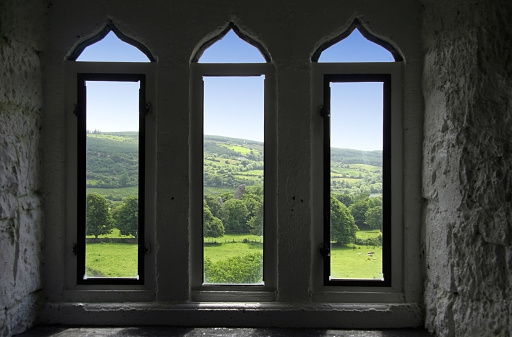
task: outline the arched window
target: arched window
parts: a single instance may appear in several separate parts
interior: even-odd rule
[[[147,155],[146,116],[150,109],[147,81],[151,78],[154,58],[146,47],[123,34],[110,21],[101,32],[79,44],[69,55],[68,62],[70,88],[76,87],[70,95],[75,103],[75,119],[70,119],[69,144],[76,144],[76,148],[70,148],[68,155],[76,164],[76,169],[70,176],[70,186],[76,186],[76,194],[69,196],[70,209],[77,211],[69,213],[69,223],[76,223],[76,233],[69,240],[77,243],[73,248],[76,255],[76,277],[75,284],[118,284],[131,285],[144,284],[149,270],[145,268],[146,216],[146,160],[151,157]]]
[[[318,62],[328,63],[329,62],[394,62],[395,60],[392,54],[386,49],[381,46],[366,39],[356,27],[349,36],[333,45],[323,51],[318,60]]]
[[[275,178],[275,173],[267,169],[275,164],[275,151],[272,145],[275,140],[275,125],[273,112],[273,71],[269,56],[260,44],[241,32],[236,25],[230,23],[219,35],[201,45],[191,61],[193,114],[192,126],[193,186],[192,206],[196,211],[192,212],[193,251],[192,282],[194,290],[225,290],[225,286],[234,286],[241,290],[258,290],[275,288],[275,226],[269,226],[275,210],[265,202],[266,196],[273,191],[268,183]],[[246,277],[234,276],[242,274]]]
[[[73,61],[102,62],[156,62],[155,58],[146,46],[122,33],[112,22],[109,22],[102,31],[90,38],[83,41],[77,45],[68,57],[68,60]]]
[[[357,18],[347,30],[338,36],[320,45],[313,54],[311,58],[311,62],[400,62],[404,60],[401,55],[392,44],[373,35],[366,29]]]
[[[315,190],[322,202],[318,202],[318,222],[323,222],[323,228],[316,228],[315,233],[323,244],[319,251],[317,271],[324,270],[318,276],[317,285],[393,287],[400,287],[401,259],[402,250],[396,248],[401,239],[400,201],[401,197],[401,129],[401,56],[391,44],[373,36],[357,19],[344,33],[320,46],[312,56],[312,74],[314,107],[320,106],[315,125],[318,137],[314,142],[318,151],[313,151],[314,162],[323,163],[313,168],[321,178],[316,177]]]
[[[212,40],[203,45],[203,48],[207,45],[211,43],[206,49],[201,49],[201,56],[199,53],[195,56],[200,58],[196,61],[199,63],[263,63],[267,62],[266,58],[259,48],[251,44],[256,42],[250,41],[244,41],[240,32],[235,33],[236,26],[231,25],[229,30],[225,32],[222,37],[219,36],[217,40]]]
[[[110,31],[103,39],[90,46],[86,47],[76,60],[76,61],[95,62],[150,62],[147,56],[135,47],[120,40],[114,32]]]

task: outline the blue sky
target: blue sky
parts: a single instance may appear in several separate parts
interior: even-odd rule
[[[258,77],[204,77],[204,108],[204,130],[206,134],[263,141],[263,100],[264,76]],[[382,85],[378,83],[338,83],[331,86],[331,145],[335,147],[368,150],[382,149]],[[87,129],[106,132],[133,131],[138,129],[137,109],[138,105],[138,83],[98,82],[89,81],[87,85],[88,89],[88,112]],[[386,50],[366,39],[355,29],[350,36],[324,51],[320,57],[319,62],[392,62],[394,57]],[[265,62],[264,58],[256,48],[237,37],[232,30],[225,36],[207,49],[199,59],[200,63],[232,63],[243,62],[250,63]],[[104,39],[86,48],[76,61],[150,62],[146,56],[134,47],[119,40],[111,31]]]

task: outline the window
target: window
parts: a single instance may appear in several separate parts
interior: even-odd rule
[[[390,270],[390,225],[388,201],[390,197],[389,184],[389,135],[389,120],[390,76],[386,74],[375,74],[353,75],[324,75],[324,108],[330,113],[325,117],[324,146],[324,209],[330,209],[325,213],[324,226],[324,244],[329,243],[328,249],[330,253],[326,254],[324,269],[326,284],[389,285],[391,277]]]
[[[275,173],[268,173],[267,168],[275,163],[274,149],[268,150],[273,141],[272,90],[273,74],[271,64],[264,62],[269,59],[258,44],[242,34],[235,24],[231,24],[213,40],[206,43],[193,58],[192,69],[194,116],[192,136],[195,144],[193,148],[193,169],[202,168],[200,173],[197,169],[195,176],[203,178],[202,191],[196,189],[192,206],[195,210],[201,207],[202,219],[197,217],[192,221],[194,236],[192,251],[193,289],[198,290],[212,290],[233,287],[237,289],[271,289],[274,285],[274,226],[268,225],[274,210],[264,196],[273,191],[268,182],[275,178]]]
[[[76,48],[69,59],[78,61],[69,64],[70,74],[76,83],[76,139],[70,141],[70,147],[75,143],[75,152],[70,148],[70,156],[76,156],[76,171],[70,175],[76,177],[76,219],[71,223],[77,223],[74,251],[76,255],[76,284],[91,285],[146,285],[147,269],[145,265],[147,248],[146,221],[146,149],[146,116],[151,107],[147,100],[147,77],[151,75],[149,57],[139,49],[118,39],[131,40],[120,33],[111,23],[101,33],[87,41],[99,44],[89,46],[85,43]],[[124,57],[117,61],[116,56],[105,51],[113,48],[101,48],[102,43],[118,46],[113,50],[122,51]]]
[[[357,20],[342,36],[320,47],[313,57],[313,75],[315,98],[321,108],[319,114],[322,120],[317,126],[322,139],[315,143],[322,151],[321,166],[312,170],[323,178],[316,178],[317,186],[322,186],[322,192],[317,189],[318,195],[322,194],[322,219],[323,227],[315,231],[322,243],[319,248],[321,262],[316,270],[321,276],[317,277],[318,285],[329,286],[376,287],[400,287],[401,250],[395,242],[401,242],[401,220],[399,216],[401,178],[399,174],[401,165],[399,129],[401,68],[399,55],[390,45],[372,37]]]
[[[149,50],[144,45],[122,33],[112,22],[108,22],[104,29],[97,34],[79,44],[67,58],[71,61],[94,62],[154,62],[155,59]]]
[[[127,42],[112,29],[74,58],[62,63],[57,53],[69,48],[70,40],[95,24],[86,18],[78,29],[55,41],[46,72],[49,115],[44,119],[48,167],[46,172],[48,219],[47,247],[46,284],[50,286],[49,318],[61,324],[77,324],[86,310],[93,321],[128,323],[135,317],[153,324],[186,324],[200,321],[211,324],[346,326],[356,314],[358,323],[371,316],[370,325],[394,324],[407,327],[420,323],[421,281],[419,259],[420,180],[421,102],[417,81],[421,72],[416,62],[408,73],[403,62],[388,62],[391,54],[386,52],[386,62],[365,62],[325,60],[333,40],[329,41],[316,60],[310,60],[313,51],[312,38],[326,35],[334,22],[313,25],[303,40],[299,21],[286,26],[259,20],[243,21],[254,33],[228,23],[210,34],[216,20],[166,21],[168,29],[162,30],[147,20],[132,22],[126,15],[122,24],[158,50],[162,63],[85,58],[86,53],[112,37]],[[390,217],[389,228],[383,227],[384,240],[391,240],[388,260],[367,253],[377,250],[360,244],[364,259],[380,268],[376,279],[359,273],[355,277],[332,267],[335,261],[320,254],[320,248],[339,249],[323,219],[331,189],[338,194],[355,187],[346,187],[346,182],[370,179],[367,187],[382,195],[383,219]],[[96,238],[87,236],[87,193],[113,182],[132,185],[138,175],[139,204],[137,210],[137,235],[124,236],[135,249],[128,257],[136,267],[117,275],[88,274],[88,254]],[[98,179],[87,186],[88,136],[133,131],[137,128],[110,128],[121,124],[119,118],[107,126],[95,126],[94,86],[105,85],[100,91],[111,92],[116,86],[129,94],[138,110],[125,112],[135,119],[140,134],[137,140],[138,173],[126,165],[114,179]],[[378,165],[357,163],[363,171],[342,166],[345,177],[336,178],[332,149],[345,147],[369,153],[379,149],[381,162],[389,157],[388,170],[378,171]],[[345,93],[363,91],[380,103],[371,118],[366,117],[348,126]],[[346,129],[358,129],[356,136],[376,135],[382,143],[357,148],[342,139],[343,145],[334,145],[336,135],[347,133]],[[246,207],[245,220],[225,224],[226,216],[219,211],[230,199]],[[218,276],[238,262],[257,272],[243,280]],[[111,212],[129,196],[110,190],[104,195]],[[410,36],[401,34],[398,27],[382,27],[382,32],[411,42]],[[149,60],[154,59],[130,42],[128,47]],[[364,26],[350,31],[366,38]],[[116,163],[102,153],[94,159]],[[224,252],[228,244],[244,249]],[[369,103],[351,94],[359,106]],[[385,134],[389,137],[389,152],[385,152]],[[247,58],[234,52],[246,48]],[[224,228],[224,235],[219,237],[219,220]],[[404,89],[401,78],[406,75],[408,87]],[[402,104],[406,104],[408,115],[402,114]],[[108,101],[121,104],[110,94]],[[237,225],[246,232],[234,233]],[[111,112],[100,113],[103,120]],[[411,47],[412,58],[418,50]],[[345,41],[355,37],[347,33]],[[78,98],[77,82],[82,91]]]
[[[111,278],[120,278],[115,282],[143,282],[144,224],[144,165],[138,165],[144,162],[144,103],[145,80],[144,75],[118,74],[78,74],[78,81],[78,171],[78,237],[77,242],[78,274],[78,282],[105,282]]]

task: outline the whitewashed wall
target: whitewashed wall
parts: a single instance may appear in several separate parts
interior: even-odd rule
[[[441,336],[508,336],[512,331],[512,191],[511,187],[512,179],[512,3],[508,1],[428,1],[423,23],[426,49],[424,74],[425,114],[424,169],[423,185],[426,202],[425,212],[426,230],[425,240],[427,276],[425,293],[426,323],[429,330]]]
[[[40,152],[41,140],[40,127],[42,111],[42,72],[39,52],[43,50],[44,12],[45,6],[44,2],[20,1],[2,1],[0,5],[0,336],[22,332],[34,323],[42,302],[42,257],[41,252],[43,241],[41,194],[41,157]]]

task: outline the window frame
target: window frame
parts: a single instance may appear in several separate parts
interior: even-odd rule
[[[324,190],[323,200],[324,218],[324,232],[323,247],[328,247],[328,254],[323,253],[324,260],[324,286],[345,286],[388,287],[391,283],[391,248],[390,203],[391,194],[390,183],[390,163],[391,155],[390,136],[391,90],[391,74],[324,74],[324,98],[323,102],[324,134],[324,169],[323,176],[324,180],[323,184]],[[331,185],[331,146],[330,141],[331,129],[330,125],[331,83],[364,83],[362,82],[383,83],[383,121],[382,125],[383,135],[382,161],[383,209],[383,236],[382,249],[383,253],[382,268],[383,280],[357,279],[344,279],[332,278],[330,273],[331,265],[330,243],[331,239],[330,220],[330,207]]]
[[[77,241],[76,245],[77,263],[77,284],[144,284],[145,274],[144,256],[145,252],[145,225],[144,221],[145,207],[145,137],[146,78],[145,74],[117,73],[77,73],[77,80],[77,162]],[[86,105],[87,97],[86,81],[105,82],[140,82],[138,111],[139,117],[139,150],[138,155],[139,159],[138,180],[138,250],[137,254],[138,260],[137,266],[138,278],[112,277],[97,277],[85,278],[86,262],[86,178],[87,124],[87,109]]]
[[[64,297],[71,299],[81,298],[90,292],[103,294],[103,298],[107,301],[111,298],[113,300],[126,291],[125,297],[135,301],[146,301],[154,298],[154,293],[151,289],[155,289],[156,259],[152,246],[155,241],[154,232],[156,198],[153,192],[156,188],[155,175],[150,172],[155,172],[156,167],[155,132],[155,116],[152,105],[155,95],[155,77],[156,63],[99,62],[84,62],[66,61],[64,68],[66,74],[65,79],[66,106],[68,111],[65,115],[67,128],[66,137],[66,182],[67,187],[65,204],[67,225],[65,233],[66,241],[65,264],[66,268],[64,273],[65,285]],[[144,239],[139,241],[139,246],[144,248],[142,252],[139,247],[139,263],[144,263],[144,274],[139,276],[140,280],[119,278],[107,278],[106,282],[92,278],[85,282],[80,280],[78,255],[79,243],[78,217],[79,209],[78,205],[79,177],[78,155],[79,137],[79,96],[77,85],[80,74],[88,74],[91,78],[124,77],[143,76],[145,80],[145,95],[144,106],[139,98],[139,111],[142,107],[145,111],[144,126],[144,156],[139,163],[139,169],[143,166],[144,173],[143,190],[138,193],[144,192],[143,202],[144,206]]]
[[[403,91],[403,62],[370,62],[366,63],[311,63],[312,121],[312,192],[313,198],[312,213],[314,228],[313,227],[312,258],[313,262],[312,271],[313,296],[317,301],[390,302],[403,302],[404,282],[404,272],[403,211],[403,139],[402,121]],[[329,270],[325,267],[329,261],[323,254],[326,238],[330,231],[325,230],[325,222],[328,217],[326,210],[330,210],[330,200],[326,200],[326,190],[330,188],[330,167],[330,153],[326,154],[326,139],[329,126],[322,115],[327,114],[324,110],[326,95],[326,83],[332,79],[377,78],[381,76],[389,76],[390,84],[389,88],[390,96],[388,121],[383,120],[385,133],[389,135],[387,157],[383,152],[383,162],[389,160],[387,177],[383,176],[383,189],[385,189],[384,180],[388,179],[387,187],[388,201],[382,201],[388,204],[388,208],[389,226],[391,234],[388,238],[389,256],[390,261],[388,282],[368,280],[329,280]]]
[[[276,297],[277,263],[277,233],[275,196],[277,188],[277,173],[276,132],[277,128],[275,110],[275,78],[273,65],[269,63],[190,63],[191,118],[190,125],[191,163],[191,183],[190,222],[190,273],[191,295],[192,299],[198,301],[221,301],[225,302],[256,301],[274,301]],[[203,140],[204,93],[203,77],[248,77],[265,75],[264,84],[264,218],[263,265],[263,284],[246,285],[230,284],[204,284],[203,279],[204,258],[203,253]]]

